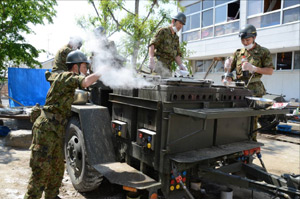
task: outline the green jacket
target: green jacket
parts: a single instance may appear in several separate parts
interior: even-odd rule
[[[64,46],[57,52],[54,60],[54,64],[52,72],[63,71],[68,71],[68,69],[66,63],[66,59],[68,54],[72,51],[74,51],[69,47],[67,46],[69,45],[66,45]]]
[[[175,57],[180,56],[181,58],[182,54],[180,50],[179,39],[179,38],[176,34],[172,34],[170,27],[164,27],[166,28],[161,28],[152,39],[149,45],[149,46],[154,45],[155,50],[154,54],[157,59],[170,67],[171,67],[171,63],[175,60]]]
[[[258,44],[256,42],[256,45],[252,50],[247,50],[244,48],[236,50],[236,51],[233,55],[233,61],[231,67],[231,71],[236,70],[236,74],[237,80],[249,81],[249,77],[244,77],[242,71],[242,57],[244,56],[247,58],[248,62],[257,67],[264,68],[274,68],[272,61],[272,58],[270,52],[267,48],[262,47]],[[256,73],[254,73],[254,75],[250,81],[248,88],[253,91],[255,96],[260,96],[265,95],[266,91],[262,82],[261,81],[262,74]]]

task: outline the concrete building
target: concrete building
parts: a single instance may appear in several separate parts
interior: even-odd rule
[[[187,42],[187,49],[193,53],[186,59],[191,60],[194,72],[194,76],[198,78],[203,78],[214,57],[224,57],[231,56],[237,49],[242,48],[242,44],[238,35],[240,28],[247,24],[251,24],[257,27],[257,35],[256,42],[262,46],[268,48],[271,52],[275,69],[272,76],[264,75],[262,79],[268,93],[286,95],[285,99],[290,100],[291,98],[300,99],[299,91],[300,66],[300,0],[200,0],[181,0],[180,4],[185,7],[185,13],[187,17],[187,22],[181,32],[181,40]],[[216,84],[221,84],[221,76],[224,72],[222,62],[218,62],[216,66],[211,71],[206,79],[212,79]]]

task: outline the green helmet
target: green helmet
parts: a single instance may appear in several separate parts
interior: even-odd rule
[[[177,20],[181,22],[185,25],[186,21],[186,15],[184,13],[180,12],[178,12],[177,15],[176,15],[171,18]]]
[[[239,37],[241,37],[241,39],[245,39],[251,37],[255,37],[257,36],[257,32],[255,27],[253,25],[249,24],[246,25],[241,29],[239,33]]]
[[[72,64],[81,63],[85,63],[89,64],[90,62],[88,61],[86,56],[85,55],[85,54],[78,50],[74,51],[73,51],[68,54],[66,60],[66,64]]]

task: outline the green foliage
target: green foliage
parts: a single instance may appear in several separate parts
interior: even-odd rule
[[[137,5],[136,1],[116,0],[103,0],[99,1],[87,0],[96,6],[99,14],[98,21],[93,16],[85,20],[96,27],[100,25],[106,28],[107,35],[110,35],[118,31],[127,34],[117,43],[122,45],[120,52],[123,56],[127,57],[129,56],[133,57],[132,64],[138,68],[139,66],[138,61],[143,62],[148,53],[148,45],[151,39],[159,28],[167,25],[171,22],[171,18],[170,14],[177,12],[175,9],[171,10],[168,8],[171,6],[162,6],[165,4],[167,5],[174,4],[174,8],[178,1],[164,0],[139,0]],[[139,7],[139,11],[135,12],[135,6]],[[142,8],[145,8],[146,12],[142,12]],[[81,22],[81,24],[86,24],[86,22]],[[129,6],[127,2],[131,3]]]
[[[57,4],[55,0],[0,0],[0,76],[3,75],[6,70],[8,66],[19,66],[20,64],[24,64],[30,67],[42,66],[36,59],[41,51],[36,49],[35,47],[27,43],[23,35],[26,34],[34,34],[33,30],[28,26],[30,25],[45,24],[46,21],[53,24],[52,17],[56,15],[56,12],[53,7]]]

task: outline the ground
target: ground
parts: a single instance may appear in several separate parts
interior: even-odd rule
[[[0,174],[1,178],[0,183],[0,199],[22,199],[26,189],[27,184],[31,171],[29,165],[30,150],[12,148],[3,146],[3,138],[0,137]],[[262,152],[264,162],[269,172],[279,175],[283,173],[300,173],[300,163],[299,159],[300,149],[299,144],[290,143],[259,136],[259,141],[263,143]],[[62,186],[60,190],[60,196],[64,199],[120,199],[124,198],[124,193],[119,186],[114,186],[106,182],[95,191],[85,195],[77,192],[73,187],[66,172],[65,174]],[[260,164],[258,160],[255,160],[255,163]]]

